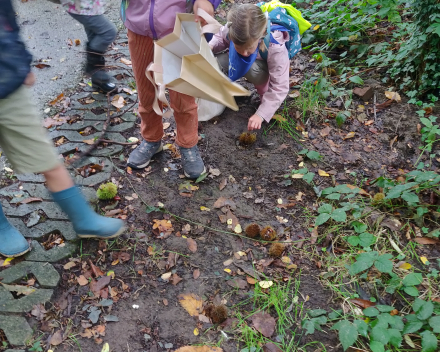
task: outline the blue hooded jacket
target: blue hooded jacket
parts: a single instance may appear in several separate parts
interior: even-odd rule
[[[30,71],[30,65],[32,61],[32,55],[26,49],[24,44],[19,35],[19,28],[15,19],[15,13],[10,0],[0,0],[0,99],[3,99],[15,91],[22,85]]]

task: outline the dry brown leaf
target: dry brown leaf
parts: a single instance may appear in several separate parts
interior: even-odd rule
[[[223,352],[223,349],[219,348],[220,347],[206,346],[185,346],[174,351],[177,352]]]
[[[26,198],[18,202],[20,204],[27,204],[33,202],[39,202],[43,201],[43,199],[38,197],[28,197],[30,198]]]
[[[68,118],[67,116],[65,117],[60,117],[58,114],[53,117],[48,117],[43,120],[43,125],[45,128],[49,128],[54,126],[58,126],[63,124],[67,122]]]
[[[67,263],[62,267],[66,270],[67,270],[75,266],[76,264],[75,262],[71,261]]]
[[[178,296],[179,302],[184,309],[192,316],[199,316],[203,310],[203,301],[198,295],[191,293],[187,294],[181,294]]]
[[[86,279],[84,275],[80,275],[80,276],[76,278],[78,283],[80,286],[84,286],[88,284],[88,280]]]
[[[248,286],[247,282],[244,280],[239,278],[235,278],[231,280],[229,280],[228,279],[227,284],[232,287],[235,288],[242,289],[246,289]]]
[[[63,338],[62,335],[61,330],[57,330],[52,336],[49,342],[50,345],[52,345],[56,346],[62,343],[63,342]]]
[[[197,252],[197,244],[195,240],[191,238],[187,238],[187,244],[190,251],[194,253]]]
[[[49,104],[53,106],[54,105],[58,102],[64,97],[64,93],[62,93],[58,95],[57,98],[56,98],[49,103]]]
[[[176,274],[173,274],[170,279],[169,281],[175,286],[181,281],[184,280]]]
[[[36,289],[32,287],[25,286],[19,285],[11,285],[0,283],[3,287],[5,289],[8,291],[12,292],[16,292],[19,296],[21,294],[25,295],[29,295],[34,292],[36,291]]]
[[[32,315],[35,316],[37,320],[42,320],[47,312],[42,304],[38,304],[33,306],[33,310],[31,312]]]
[[[326,126],[325,128],[320,131],[320,135],[323,137],[324,137],[328,136],[331,130],[330,126]]]
[[[227,183],[227,178],[226,178],[222,180],[219,185],[219,189],[220,191],[224,189],[226,187]]]
[[[119,95],[115,95],[112,100],[111,104],[118,109],[120,109],[124,106],[126,102],[123,97]]]
[[[228,199],[224,197],[220,197],[214,204],[214,208],[221,208],[225,206],[229,206],[230,208],[230,209],[234,210],[236,209],[236,205],[235,202],[230,199]]]
[[[269,342],[262,346],[263,350],[263,352],[283,352],[277,345],[272,342]]]
[[[261,333],[264,337],[270,338],[273,334],[275,330],[275,327],[276,323],[274,318],[269,314],[259,312],[261,313],[257,313],[252,316],[252,323],[255,329]]]
[[[277,114],[275,115],[271,118],[279,122],[286,122],[287,120],[286,118],[281,115]]]
[[[354,137],[356,133],[357,132],[349,132],[344,138],[343,136],[343,140],[349,139]]]
[[[396,92],[387,91],[386,90],[385,95],[388,99],[393,100],[397,102],[401,102],[401,98],[399,94]]]
[[[200,273],[201,274],[199,269],[195,269],[193,273],[193,277],[194,279],[198,279],[200,277]]]
[[[312,231],[311,236],[311,242],[312,244],[316,243],[318,236],[318,230],[316,226]]]
[[[374,306],[377,304],[368,300],[355,298],[350,300],[351,302],[352,303],[359,307],[363,309]]]
[[[125,64],[129,66],[133,65],[132,64],[132,62],[130,60],[123,58],[122,57],[120,61]]]
[[[414,239],[414,241],[420,244],[427,245],[435,244],[439,243],[439,240],[434,238],[422,237],[418,237]]]
[[[257,280],[254,279],[254,278],[247,276],[246,279],[249,284],[254,285],[256,284]]]

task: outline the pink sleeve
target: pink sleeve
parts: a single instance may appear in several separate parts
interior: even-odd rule
[[[212,48],[212,50],[214,54],[222,51],[228,48],[229,48],[229,40],[227,39],[227,35],[229,30],[226,26],[222,26],[224,27],[221,27],[218,33],[214,35],[209,44]]]
[[[267,91],[263,94],[261,103],[256,113],[258,116],[262,117],[265,121],[269,122],[286,97],[289,91],[289,70],[290,62],[287,49],[284,44],[271,44],[269,49],[267,62],[269,73],[269,79]],[[264,87],[255,87],[259,90]]]

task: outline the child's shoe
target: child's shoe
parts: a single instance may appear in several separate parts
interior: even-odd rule
[[[96,214],[91,208],[77,187],[72,187],[59,192],[52,193],[53,198],[67,215],[72,223],[74,229],[80,238],[86,238],[109,239],[119,236],[125,229],[123,220],[109,218]]]
[[[154,154],[158,153],[163,150],[162,141],[154,142],[149,142],[142,140],[141,144],[135,149],[131,153],[128,160],[127,165],[128,166],[135,169],[140,169],[144,168],[148,166]]]
[[[16,257],[20,256],[24,254],[30,250],[29,244],[22,234],[14,227],[9,223],[5,216],[0,205],[0,254],[6,257]]]
[[[96,51],[87,46],[87,54],[86,73],[91,75],[92,82],[92,86],[93,86],[102,90],[106,93],[110,92],[116,88],[116,83],[111,82],[111,78],[109,74],[104,71],[105,64],[105,60],[104,53]]]
[[[191,179],[196,179],[202,174],[206,172],[205,166],[201,157],[197,146],[195,146],[190,148],[186,148],[180,147],[181,158],[185,176]]]

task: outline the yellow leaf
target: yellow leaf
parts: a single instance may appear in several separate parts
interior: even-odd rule
[[[227,223],[228,225],[232,225],[233,221],[232,219],[227,219]]]
[[[420,260],[421,260],[423,264],[425,264],[429,263],[427,258],[422,256],[421,258],[420,256]]]
[[[320,28],[320,25],[319,24],[315,26],[314,25],[313,30],[316,30]]]
[[[240,224],[237,224],[234,229],[234,232],[238,234],[242,233],[242,229]]]
[[[353,138],[355,136],[356,132],[350,132],[342,139],[346,140],[345,139]]]
[[[296,173],[298,174],[293,174],[292,177],[294,179],[302,179],[304,176],[304,174]]]
[[[398,267],[401,269],[405,270],[409,270],[412,266],[411,264],[407,263],[403,263]]]
[[[198,336],[199,335],[199,331],[198,328],[195,328],[193,332],[195,336]]]
[[[210,209],[204,206],[201,206],[200,209],[202,211],[210,211]]]
[[[239,251],[236,253],[241,256],[246,256],[247,254],[245,253],[247,252]]]
[[[224,271],[230,274],[232,272],[231,269],[225,268]]]
[[[295,264],[290,264],[289,266],[288,264],[286,268],[289,270],[293,270],[297,269],[297,265]]]
[[[11,261],[15,258],[6,258],[4,261],[2,266],[7,266],[11,264]]]
[[[119,263],[119,259],[114,260],[111,264],[113,266],[118,264]]]
[[[271,287],[273,284],[273,282],[271,281],[260,281],[259,284],[260,287],[264,289]]]
[[[186,239],[188,237],[184,235],[181,235],[183,236],[181,237]]]
[[[110,276],[113,280],[115,278],[115,274],[113,270],[109,271],[108,271],[106,275],[106,276]]]
[[[109,349],[109,344],[107,343],[105,343],[101,351],[102,352],[109,352],[110,348]]]
[[[351,42],[355,41],[358,37],[358,35],[356,34],[354,35],[350,35],[348,38],[349,41]]]
[[[271,118],[279,122],[286,122],[287,120],[286,118],[281,115],[277,114],[278,115],[275,115]]]
[[[284,255],[281,259],[282,262],[286,264],[290,264],[291,263],[291,259],[289,257],[285,256]]]
[[[400,103],[401,99],[400,95],[396,92],[387,91],[386,90],[385,95],[388,99],[393,100]]]
[[[318,172],[319,176],[328,177],[330,176],[328,173],[322,170],[318,170]]]
[[[166,273],[165,273],[161,275],[161,279],[166,281],[167,279],[168,281],[171,276],[173,274],[170,272]]]
[[[191,293],[189,294],[181,294],[178,296],[179,302],[184,309],[192,316],[196,316],[198,317],[201,313],[203,309],[203,301],[198,295]]]

